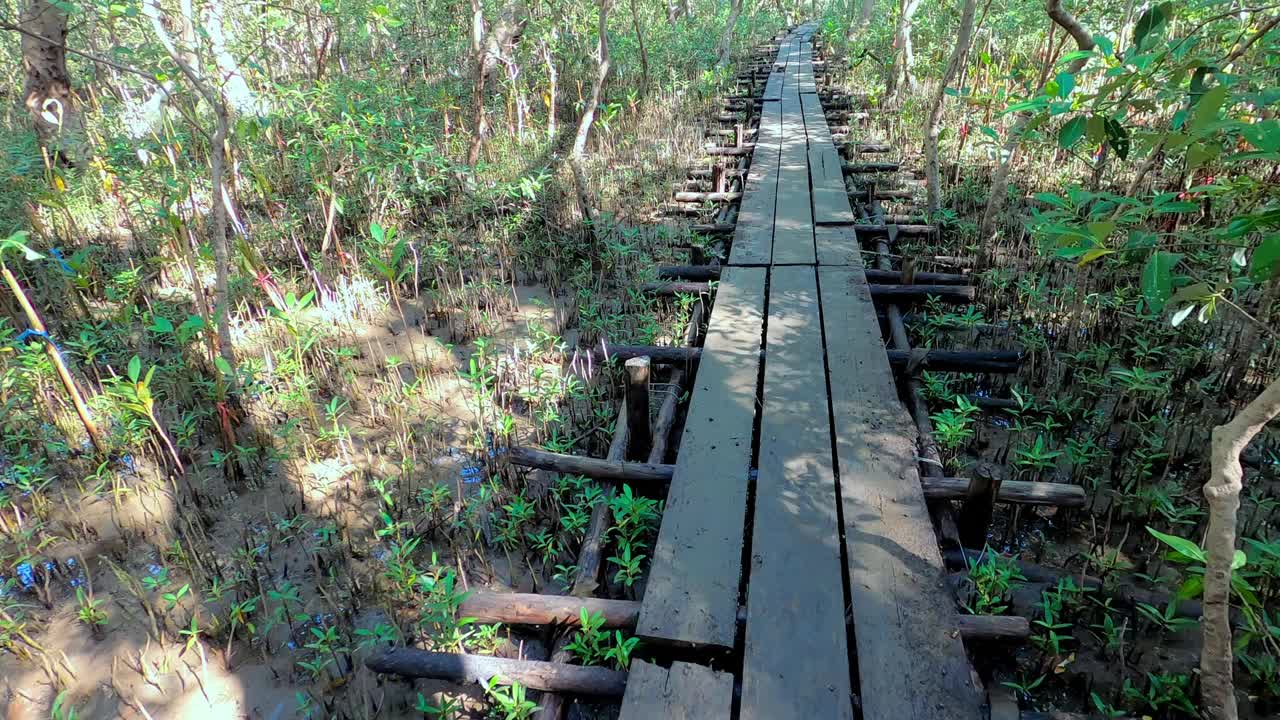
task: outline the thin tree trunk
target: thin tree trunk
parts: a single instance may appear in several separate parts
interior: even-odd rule
[[[570,153],[570,158],[579,159],[585,158],[585,152],[595,115],[610,68],[610,62],[607,32],[607,16],[611,0],[599,0],[599,22],[597,54],[598,60],[596,77],[587,103],[584,108]]]
[[[1233,557],[1235,552],[1237,515],[1243,482],[1240,454],[1254,437],[1280,413],[1280,379],[1274,381],[1230,421],[1213,429],[1211,447],[1211,475],[1203,490],[1209,506],[1209,518],[1205,541],[1206,569],[1204,578],[1201,671],[1202,708],[1212,720],[1235,720],[1238,716],[1233,683],[1233,650],[1231,626],[1229,614]]]
[[[219,71],[220,91],[237,113],[248,116],[255,116],[267,114],[262,100],[249,86],[242,73],[238,62],[228,49],[224,29],[224,17],[225,13],[222,0],[216,0],[208,5],[204,17],[204,29],[210,41],[212,55]]]
[[[959,73],[967,54],[973,31],[976,8],[976,0],[964,0],[961,17],[952,54],[936,89],[927,116],[924,148],[926,159],[926,174],[928,205],[928,211],[931,217],[941,209],[941,186],[939,160],[939,145],[940,124],[947,86]]]
[[[910,84],[914,83],[911,76],[913,57],[911,35],[913,17],[920,4],[921,0],[902,0],[894,38],[894,51],[889,74],[886,84],[886,97],[894,97],[903,83]]]
[[[548,78],[548,95],[547,100],[548,108],[547,131],[548,140],[553,143],[558,132],[557,114],[558,92],[558,71],[555,63],[554,54],[550,44],[544,41],[541,47]],[[553,34],[552,40],[556,39]]]
[[[52,156],[60,154],[65,161],[79,165],[83,159],[83,126],[76,98],[72,90],[66,64],[67,15],[61,8],[48,0],[30,0],[20,17],[22,58],[26,76],[23,102],[31,114],[41,143]]]
[[[640,21],[636,0],[630,0],[630,6],[633,26],[637,39],[642,71],[642,87],[646,92],[650,85],[650,71],[646,47],[643,33]]]
[[[478,162],[487,129],[485,110],[485,98],[488,78],[498,62],[508,57],[507,48],[521,32],[527,20],[526,6],[522,0],[517,0],[504,7],[498,19],[486,32],[483,14],[483,7],[479,0],[472,0],[472,44],[474,68],[472,109],[474,133],[468,151],[468,164],[473,166]]]
[[[480,0],[472,0],[472,41],[473,59],[472,106],[471,110],[473,120],[472,124],[473,132],[468,151],[467,163],[474,167],[479,161],[486,125],[484,108],[485,90],[487,79],[483,6]]]
[[[875,0],[861,0],[859,16],[857,22],[856,29],[862,29],[869,25],[873,16],[876,4]]]
[[[231,310],[229,302],[229,251],[226,233],[227,212],[223,194],[225,168],[224,155],[229,134],[229,119],[226,105],[219,96],[218,101],[214,106],[216,117],[216,126],[210,149],[210,174],[212,187],[210,240],[214,251],[215,269],[214,313],[217,324],[221,357],[233,370],[236,366],[230,331],[229,318]]]
[[[1023,132],[1033,116],[1029,113],[1020,113],[1015,125],[1011,128],[998,160],[999,164],[990,184],[991,190],[979,228],[978,237],[988,242],[994,233],[996,222],[1007,201],[1009,178]],[[1080,50],[1091,50],[1096,46],[1093,38],[1074,17],[1063,8],[1060,0],[1046,0],[1046,11],[1052,20],[1072,36]],[[1073,61],[1066,70],[1073,74],[1080,71],[1088,62],[1088,57]]]
[[[230,308],[228,300],[229,274],[229,252],[226,235],[226,204],[223,193],[224,159],[230,124],[229,114],[223,95],[204,81],[197,69],[188,63],[186,57],[197,57],[195,48],[177,48],[163,23],[163,13],[157,0],[145,0],[143,13],[149,18],[155,32],[171,58],[195,89],[214,111],[216,126],[210,140],[210,158],[211,202],[209,236],[215,259],[215,283],[213,312],[217,326],[220,355],[234,373],[236,365],[231,338],[229,320]],[[183,17],[185,22],[194,27],[194,17]]]
[[[720,69],[726,66],[730,58],[733,34],[743,6],[743,0],[732,0],[729,16],[721,36],[717,52],[716,68]]]
[[[584,218],[589,222],[598,241],[600,236],[595,222],[596,218],[586,183],[585,172],[581,162],[585,157],[587,144],[596,112],[610,68],[610,62],[607,29],[607,22],[610,0],[599,0],[598,56],[597,74],[588,100],[584,108],[568,159],[574,179],[576,190]]]

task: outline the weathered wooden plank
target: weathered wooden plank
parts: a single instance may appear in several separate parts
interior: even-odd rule
[[[821,225],[814,228],[818,264],[822,265],[839,266],[855,264],[861,265],[861,249],[857,239],[857,234],[853,226],[843,225]],[[815,195],[815,205],[817,200]]]
[[[648,641],[731,648],[734,644],[746,502],[763,321],[765,269],[733,267],[725,269],[719,285],[693,387],[685,425],[636,633]]]
[[[745,193],[740,205],[737,224],[728,260],[729,265],[768,265],[772,259],[774,214],[776,206],[782,117],[780,103],[769,103],[764,106],[759,124],[756,147],[745,184]]]
[[[798,264],[814,264],[815,255],[808,166],[808,151],[800,98],[795,88],[788,85],[784,90],[781,102],[782,120],[782,137],[778,189],[774,226],[773,265]]]
[[[870,294],[860,265],[819,269],[827,347],[827,362],[845,528],[852,611],[856,641],[863,715],[866,720],[897,718],[962,720],[980,717],[981,698],[972,681],[972,672],[962,643],[955,608],[949,600],[944,568],[919,481],[913,435],[907,414],[898,401]]]
[[[667,687],[669,698],[667,714],[662,717],[672,720],[730,720],[733,697],[733,676],[727,673],[714,671],[704,666],[682,662],[674,662],[668,676]]]
[[[730,720],[733,695],[733,676],[727,673],[714,671],[707,667],[683,662],[674,662],[670,670],[638,659],[631,664],[630,675],[619,720]]]
[[[852,209],[840,167],[840,159],[833,145],[827,142],[816,146],[811,144],[808,157],[811,177],[813,197],[813,216],[815,224],[853,224],[857,219]]]
[[[666,716],[667,704],[666,688],[668,671],[660,666],[641,660],[632,660],[630,667],[619,720],[647,720]]]
[[[774,267],[771,278],[763,402],[748,595],[741,710],[741,720],[775,720],[781,718],[820,718],[836,720],[853,717],[840,557],[840,540],[817,285],[813,267]],[[797,628],[815,628],[801,643],[796,641]]]
[[[829,129],[821,103],[816,94],[803,94],[801,98],[803,116],[805,121],[807,138],[810,145],[825,142],[833,146]],[[843,172],[843,162],[841,168]]]
[[[801,41],[796,54],[798,65],[796,72],[797,88],[801,94],[816,94],[816,85],[813,71],[812,58],[812,46],[806,35]]]
[[[780,100],[784,81],[784,72],[777,70],[771,72],[766,82],[762,97],[765,102]]]
[[[816,94],[806,94],[802,96],[803,113],[808,141],[808,160],[813,197],[813,220],[815,224],[852,224],[857,220],[849,201],[840,155],[832,142],[823,110]]]

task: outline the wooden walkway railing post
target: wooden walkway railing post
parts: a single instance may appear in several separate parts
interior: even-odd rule
[[[628,459],[641,460],[647,457],[652,444],[652,435],[650,423],[650,358],[645,356],[628,359],[625,363],[627,378],[626,394],[627,420],[630,436],[627,453]]]

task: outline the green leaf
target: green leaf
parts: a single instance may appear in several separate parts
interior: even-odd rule
[[[1105,120],[1102,115],[1090,115],[1087,121],[1087,136],[1090,143],[1095,144],[1099,144],[1106,138],[1105,125]]]
[[[1041,97],[1031,100],[1013,104],[1008,106],[1001,114],[1002,115],[1018,112],[1043,109],[1049,101],[1045,98]]]
[[[44,258],[45,256],[33,250],[25,244],[29,234],[27,231],[19,231],[0,241],[0,259],[2,259],[3,253],[8,250],[15,249],[21,251],[28,261],[36,261]]]
[[[1109,237],[1116,229],[1116,222],[1108,220],[1088,223],[1088,228],[1090,233],[1096,240],[1100,244],[1104,244]]]
[[[1064,55],[1058,60],[1058,64],[1068,64],[1081,59],[1092,57],[1093,53],[1091,50],[1076,50]]]
[[[1075,78],[1073,74],[1064,71],[1057,74],[1056,79],[1058,86],[1057,96],[1064,98],[1069,96],[1075,86]]]
[[[1068,149],[1074,146],[1085,134],[1087,123],[1087,117],[1078,115],[1064,123],[1059,132],[1058,139],[1059,146],[1064,149]]]
[[[1178,589],[1177,596],[1178,600],[1189,600],[1200,596],[1203,591],[1203,575],[1190,575]]]
[[[1034,194],[1035,199],[1045,203],[1069,211],[1070,207],[1066,201],[1058,195],[1051,193],[1042,193]]]
[[[1252,145],[1260,150],[1271,152],[1280,151],[1280,120],[1271,119],[1244,125],[1241,129],[1242,136]]]
[[[1081,267],[1098,259],[1116,251],[1108,248],[1092,248],[1081,254],[1080,258],[1077,265]]]
[[[1250,265],[1250,277],[1259,282],[1265,282],[1280,274],[1280,232],[1265,237],[1253,253]]]
[[[1209,142],[1197,142],[1189,147],[1187,151],[1187,167],[1188,171],[1194,170],[1218,157],[1221,151],[1221,147],[1215,143]]]
[[[1105,120],[1105,132],[1107,140],[1110,145],[1121,159],[1127,159],[1130,147],[1130,142],[1128,131],[1118,121],[1108,116]]]
[[[135,355],[128,363],[127,372],[127,376],[136,384],[141,373],[141,362],[139,357]]]
[[[1201,133],[1215,120],[1227,97],[1228,90],[1226,86],[1219,84],[1204,93],[1195,107],[1187,130],[1194,135]]]
[[[386,238],[385,230],[378,222],[370,222],[370,233],[374,240],[380,244],[385,242]]]
[[[1157,313],[1161,312],[1172,295],[1172,270],[1182,256],[1178,254],[1158,251],[1151,254],[1144,266],[1141,276],[1141,284],[1144,296],[1152,311]]]
[[[156,333],[171,333],[174,331],[174,327],[171,321],[162,316],[156,316],[151,327],[149,329]]]
[[[1173,549],[1174,553],[1188,560],[1197,561],[1203,564],[1207,560],[1204,552],[1197,544],[1187,539],[1162,533],[1152,528],[1146,527],[1149,533]]]
[[[1153,41],[1158,39],[1168,25],[1170,6],[1169,2],[1151,7],[1140,17],[1134,29],[1132,46],[1135,51],[1141,51],[1145,42],[1149,39]]]
[[[219,356],[214,358],[214,365],[219,371],[225,375],[232,375],[232,369],[229,363],[222,357]]]

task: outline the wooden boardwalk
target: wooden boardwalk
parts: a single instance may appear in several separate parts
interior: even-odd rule
[[[833,143],[813,75],[811,25],[796,29],[782,43],[764,90],[759,127],[728,261],[719,283],[636,632],[647,644],[694,650],[704,665],[676,662],[669,669],[637,662],[622,706],[624,718],[731,718],[734,676],[742,685],[736,714],[745,720],[892,718],[967,720],[981,717],[983,700],[974,682],[917,469],[914,427],[897,394],[865,274],[839,155]]]

